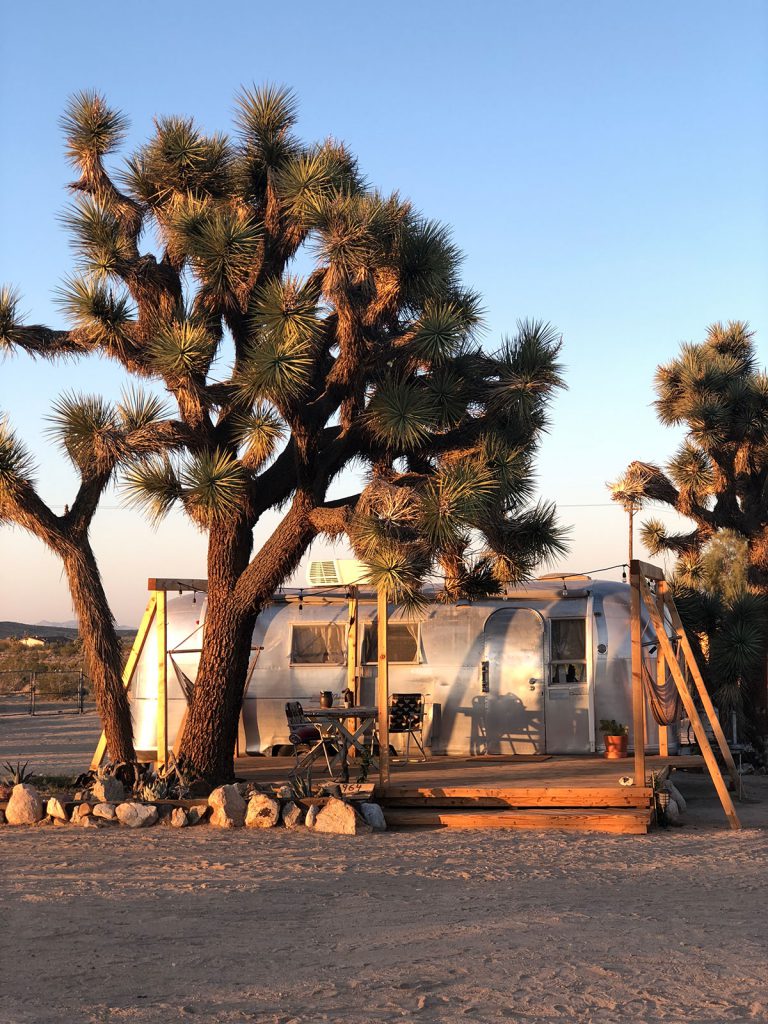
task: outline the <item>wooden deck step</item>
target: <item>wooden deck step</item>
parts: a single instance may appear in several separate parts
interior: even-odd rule
[[[574,809],[470,810],[430,808],[402,808],[386,807],[384,812],[388,827],[400,828],[502,829],[535,831],[544,830],[558,830],[628,834],[647,834],[651,818],[651,810],[631,809],[612,809],[600,810]]]
[[[377,797],[385,807],[418,807],[441,808],[459,807],[476,808],[628,808],[648,809],[651,805],[652,791],[646,787],[444,787],[390,786],[377,790]]]

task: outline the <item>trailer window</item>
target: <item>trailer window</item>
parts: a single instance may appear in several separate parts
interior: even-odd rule
[[[338,624],[317,624],[313,625],[296,625],[292,626],[291,649],[291,664],[332,664],[339,665],[345,663],[345,626]]]
[[[551,669],[550,684],[582,683],[586,681],[586,623],[584,619],[551,619]]]
[[[390,623],[388,627],[387,637],[388,659],[390,664],[414,664],[419,662],[419,626],[415,623]],[[367,623],[364,630],[363,651],[363,663],[368,664],[376,664],[378,659],[378,623]]]

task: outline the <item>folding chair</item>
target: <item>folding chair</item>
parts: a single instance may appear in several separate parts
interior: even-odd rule
[[[333,773],[328,748],[330,744],[330,739],[322,733],[320,729],[306,718],[301,702],[296,701],[288,701],[284,707],[289,728],[289,740],[293,745],[296,762],[294,773],[299,768],[300,760],[300,747],[310,748],[301,760],[311,762],[316,758],[310,757],[321,748],[325,758],[329,773],[333,778]]]
[[[419,693],[398,693],[391,695],[389,710],[389,734],[406,734],[405,761],[409,760],[411,736],[421,752],[421,760],[428,760],[424,747],[423,742],[424,695]]]

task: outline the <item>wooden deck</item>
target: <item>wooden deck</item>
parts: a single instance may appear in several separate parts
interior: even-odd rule
[[[593,756],[567,757],[524,757],[436,758],[424,762],[392,763],[390,786],[376,788],[377,799],[383,804],[388,824],[395,827],[486,828],[586,831],[639,834],[647,832],[652,820],[652,792],[646,785],[619,786],[619,777],[632,774],[633,759],[611,760]],[[285,782],[295,762],[290,758],[238,758],[236,766],[237,777],[264,784]],[[703,757],[647,756],[646,772],[704,768]],[[356,781],[356,764],[350,762],[350,781]],[[377,783],[377,773],[372,772],[367,781]],[[319,772],[314,781],[321,782],[323,777]]]

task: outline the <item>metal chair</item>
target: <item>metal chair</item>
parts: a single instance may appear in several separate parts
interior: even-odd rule
[[[397,693],[391,695],[389,710],[389,734],[406,734],[405,761],[409,760],[411,736],[421,752],[421,760],[428,760],[423,743],[424,695],[419,693]]]
[[[294,771],[298,769],[300,761],[300,747],[308,748],[307,754],[312,754],[321,747],[327,764],[329,774],[333,776],[328,748],[331,744],[329,737],[323,734],[317,726],[306,718],[302,705],[299,701],[288,701],[285,706],[285,712],[289,730],[289,740],[293,746],[296,763]]]

